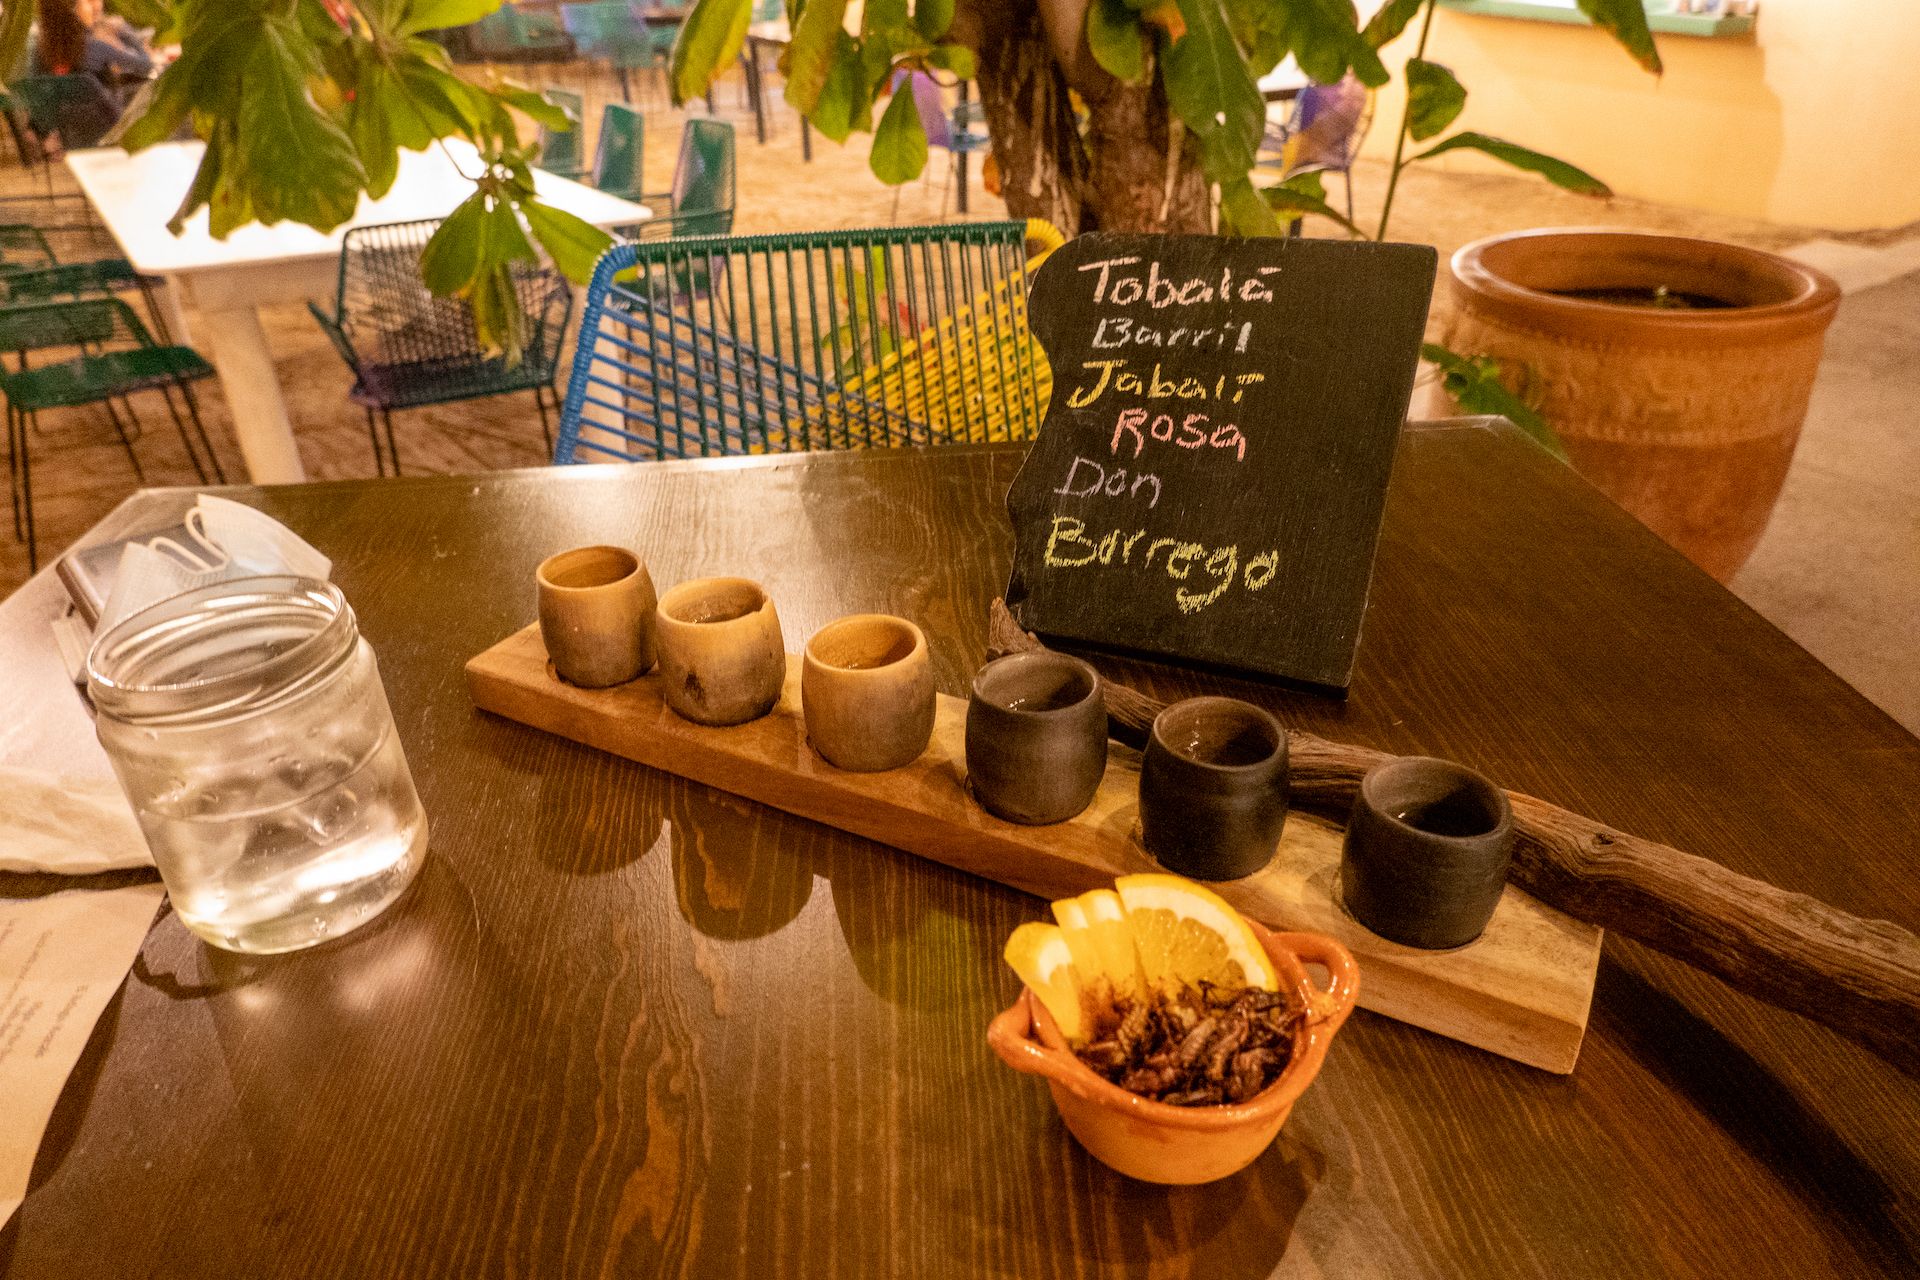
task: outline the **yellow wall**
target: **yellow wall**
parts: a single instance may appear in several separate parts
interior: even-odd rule
[[[1666,71],[1659,79],[1647,75],[1605,35],[1589,27],[1437,11],[1426,56],[1451,68],[1470,92],[1459,126],[1510,139],[1578,164],[1625,194],[1669,204],[1820,228],[1853,229],[1896,227],[1920,219],[1920,0],[1763,0],[1755,32],[1739,39],[1656,35]],[[1389,158],[1400,110],[1399,75],[1383,95],[1365,154]],[[1418,23],[1389,49],[1400,58],[1412,55]],[[1448,156],[1434,163],[1500,167],[1489,160]]]

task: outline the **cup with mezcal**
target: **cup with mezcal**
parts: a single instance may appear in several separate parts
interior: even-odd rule
[[[338,588],[316,579],[266,576],[233,580],[178,595],[126,617],[97,638],[88,658],[88,688],[97,711],[97,732],[147,840],[176,912],[188,929],[215,946],[238,952],[282,953],[336,938],[374,918],[402,894],[426,855],[427,822],[400,744],[372,651]]]

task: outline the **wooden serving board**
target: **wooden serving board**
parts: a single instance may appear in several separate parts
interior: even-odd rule
[[[1069,822],[1038,828],[995,819],[971,799],[964,782],[965,700],[941,695],[931,747],[903,769],[877,774],[846,773],[827,764],[808,748],[800,705],[800,660],[791,654],[786,690],[772,714],[744,725],[717,729],[688,723],[665,706],[654,675],[606,691],[575,688],[553,677],[537,626],[529,626],[469,661],[466,668],[472,701],[484,710],[1050,899],[1109,884],[1118,875],[1159,869],[1136,841],[1139,753],[1113,743],[1105,779],[1089,810]],[[1405,947],[1373,935],[1343,910],[1336,891],[1342,829],[1297,811],[1289,816],[1279,853],[1267,869],[1239,881],[1210,886],[1239,909],[1273,928],[1316,931],[1336,937],[1356,955],[1362,971],[1361,1007],[1545,1070],[1568,1074],[1575,1065],[1587,1021],[1602,933],[1509,886],[1483,937],[1466,947],[1438,953]]]

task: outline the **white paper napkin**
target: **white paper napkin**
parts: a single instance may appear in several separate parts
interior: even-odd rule
[[[142,832],[118,784],[112,778],[86,778],[0,765],[0,871],[87,875],[111,870],[152,865],[152,858]]]

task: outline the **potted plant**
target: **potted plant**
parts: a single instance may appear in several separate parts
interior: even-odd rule
[[[1453,256],[1451,286],[1456,305],[1445,336],[1448,346],[1528,369],[1539,405],[1576,469],[1701,567],[1723,581],[1739,569],[1760,539],[1788,471],[1840,291],[1818,270],[1758,250],[1700,239],[1605,230],[1529,230],[1468,244]]]

